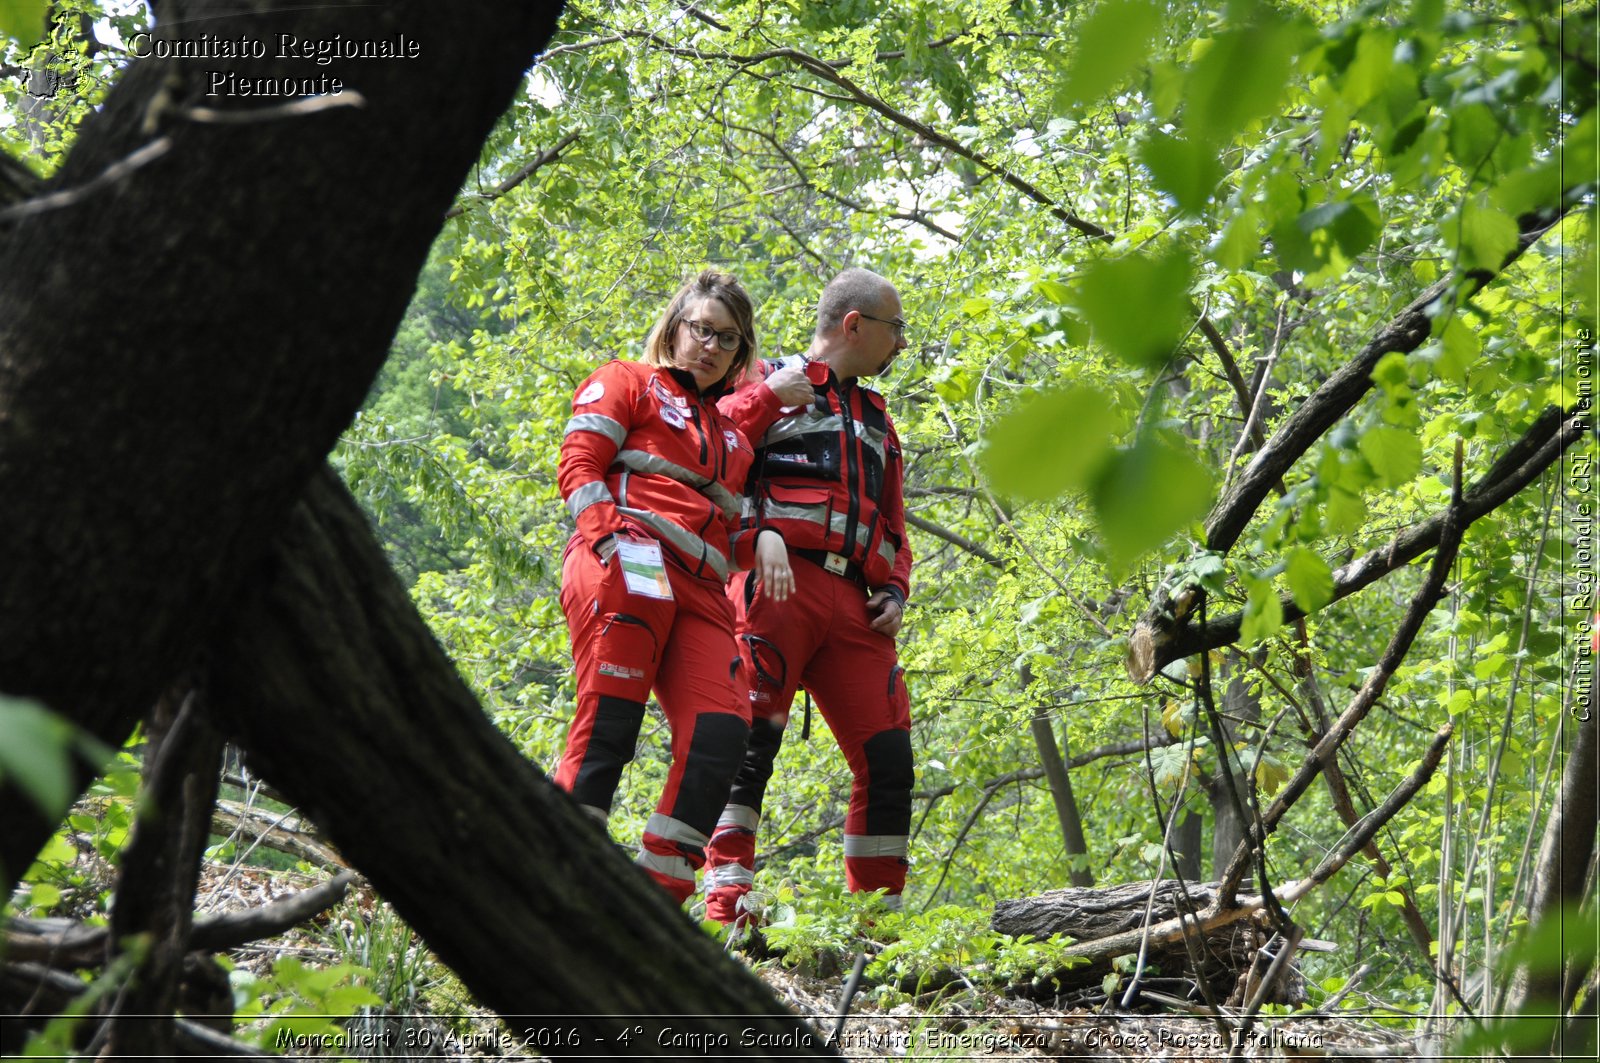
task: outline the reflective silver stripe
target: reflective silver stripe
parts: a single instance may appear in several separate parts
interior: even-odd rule
[[[885,907],[891,911],[899,911],[903,910],[903,896],[899,894],[887,894],[882,897],[882,902]]]
[[[591,506],[600,503],[613,501],[609,488],[601,481],[591,481],[575,489],[567,499],[567,507],[573,519],[577,520],[580,514]]]
[[[598,821],[601,826],[605,826],[608,822],[609,815],[608,810],[595,806],[580,804],[580,810],[587,814],[592,818]]]
[[[907,854],[908,836],[862,836],[845,834],[844,839],[844,856],[849,857],[903,857]]]
[[[653,813],[648,819],[644,829],[645,833],[670,841],[677,842],[703,849],[708,841],[708,837],[683,821],[658,813]]]
[[[614,419],[601,414],[588,413],[574,415],[569,419],[563,435],[569,435],[578,431],[586,431],[596,433],[611,439],[616,446],[620,447],[628,435],[626,427]]]
[[[778,502],[769,498],[764,511],[765,518],[769,520],[778,519],[803,521],[822,526],[827,506],[820,504],[795,504]],[[840,516],[838,531],[842,534],[844,519]]]
[[[761,446],[768,446],[806,434],[817,433],[838,434],[842,428],[842,420],[838,414],[818,415],[813,407],[809,413],[782,418],[764,433]]]
[[[746,806],[731,804],[725,807],[718,820],[717,827],[735,827],[755,831],[759,826],[760,814],[756,809]]]
[[[747,885],[753,884],[753,871],[736,863],[707,868],[704,883],[707,892],[716,887]]]
[[[758,511],[758,506],[757,501],[754,497],[746,495],[742,499],[740,516],[747,519],[755,517]]]
[[[619,505],[619,513],[634,518],[647,526],[661,538],[671,543],[687,556],[701,559],[720,580],[727,581],[730,566],[725,556],[698,536],[675,523],[652,512]]]
[[[695,876],[693,866],[682,856],[664,856],[641,849],[635,857],[635,863],[646,869],[668,877],[686,881],[693,883]]]
[[[886,540],[879,543],[877,553],[884,558],[892,570],[897,552]]]
[[[870,428],[859,421],[855,421],[855,426],[858,437],[873,450],[881,464],[885,463],[885,446],[886,432]]]
[[[667,459],[645,451],[627,449],[619,452],[615,460],[626,468],[639,473],[661,475],[695,488],[713,502],[729,520],[739,515],[741,503],[740,497],[710,478],[696,474],[690,470]]]

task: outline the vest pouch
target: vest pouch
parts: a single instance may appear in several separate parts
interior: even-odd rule
[[[896,537],[887,533],[886,523],[880,511],[874,509],[864,535],[865,545],[860,561],[863,577],[869,589],[876,589],[884,585],[893,571],[895,555],[899,544],[895,541]]]
[[[833,492],[826,486],[798,486],[780,483],[768,483],[763,511],[763,522],[774,524],[783,534],[790,547],[837,550],[844,546],[831,535]]]

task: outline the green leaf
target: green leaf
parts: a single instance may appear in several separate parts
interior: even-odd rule
[[[1268,17],[1258,24],[1218,35],[1194,64],[1185,84],[1185,125],[1195,141],[1216,146],[1244,128],[1252,120],[1267,115],[1278,106],[1292,66],[1297,36],[1290,27]]]
[[[1480,270],[1498,271],[1508,255],[1516,246],[1519,234],[1515,221],[1504,212],[1489,206],[1478,197],[1463,205],[1462,210],[1446,223],[1446,238],[1459,252],[1459,268],[1463,270]]]
[[[73,797],[71,756],[74,743],[74,730],[71,724],[37,703],[0,696],[0,777],[10,776],[47,816],[57,819],[64,814]]]
[[[1361,35],[1356,47],[1354,59],[1344,73],[1341,95],[1352,108],[1359,108],[1370,100],[1384,88],[1393,63],[1394,43],[1391,33],[1382,26],[1366,29]]]
[[[1221,166],[1215,151],[1204,145],[1175,138],[1164,133],[1157,132],[1145,140],[1140,147],[1140,158],[1159,187],[1173,197],[1181,210],[1196,211],[1203,207],[1212,194],[1222,175]]]
[[[1260,223],[1259,210],[1253,206],[1232,213],[1222,232],[1208,250],[1213,260],[1225,270],[1234,271],[1244,268],[1261,250],[1261,240],[1257,230]]]
[[[1057,94],[1057,110],[1094,100],[1120,85],[1139,64],[1150,56],[1152,43],[1161,25],[1162,5],[1151,0],[1105,0],[1077,28],[1077,47],[1072,64]]]
[[[1302,547],[1292,551],[1287,558],[1285,576],[1296,605],[1308,614],[1321,608],[1333,599],[1334,584],[1331,570],[1326,561],[1314,550]]]
[[[1492,196],[1495,204],[1513,218],[1540,208],[1553,208],[1559,203],[1562,191],[1562,161],[1559,156],[1508,175],[1493,189]]]
[[[1380,222],[1376,202],[1366,195],[1354,199],[1325,203],[1304,212],[1291,225],[1281,219],[1274,229],[1274,239],[1278,246],[1280,259],[1285,265],[1309,273],[1329,265],[1341,271],[1357,256],[1373,244],[1380,230]]]
[[[1091,494],[1102,538],[1113,568],[1123,568],[1147,552],[1164,544],[1171,536],[1205,513],[1213,497],[1212,471],[1181,447],[1156,436],[1145,436],[1132,447],[1119,451],[1107,462]]]
[[[1066,491],[1086,488],[1109,456],[1114,435],[1123,427],[1112,398],[1098,389],[1084,386],[1043,392],[997,422],[987,434],[980,461],[994,488],[1003,494],[1040,501],[1052,499]]]
[[[9,37],[17,41],[24,51],[30,50],[43,39],[47,31],[46,17],[50,0],[0,0],[0,37]]]
[[[1487,159],[1502,134],[1501,125],[1491,109],[1484,103],[1470,103],[1455,109],[1450,116],[1449,141],[1451,154],[1463,169],[1472,172]]]
[[[1481,353],[1481,341],[1477,334],[1464,323],[1460,315],[1454,315],[1446,325],[1441,340],[1439,355],[1435,362],[1435,367],[1440,376],[1459,385],[1465,385],[1468,370]]]
[[[1367,430],[1359,439],[1358,448],[1377,474],[1381,485],[1388,490],[1397,489],[1412,480],[1420,470],[1422,454],[1421,442],[1413,432],[1397,428],[1378,427]]]
[[[1274,590],[1270,579],[1251,580],[1245,610],[1241,626],[1240,645],[1245,646],[1252,645],[1274,634],[1282,625],[1282,606],[1278,595]]]
[[[1190,261],[1183,253],[1174,251],[1160,256],[1138,254],[1096,262],[1085,272],[1080,289],[1082,308],[1098,341],[1117,357],[1137,366],[1156,368],[1168,362],[1192,315],[1188,291],[1192,273]]]
[[[1071,300],[1071,289],[1059,281],[1046,278],[1037,281],[1034,286],[1035,290],[1047,300],[1057,305],[1069,304]]]

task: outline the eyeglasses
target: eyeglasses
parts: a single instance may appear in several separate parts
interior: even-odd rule
[[[898,337],[905,338],[909,324],[901,318],[885,319],[857,310],[861,317],[887,324],[892,328]]]
[[[744,337],[737,331],[719,331],[700,321],[684,318],[683,323],[687,326],[694,341],[703,344],[715,336],[719,348],[724,351],[737,351],[745,341]]]

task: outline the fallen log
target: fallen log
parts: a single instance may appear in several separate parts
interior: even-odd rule
[[[297,814],[278,812],[223,799],[217,801],[212,816],[211,832],[226,837],[239,837],[327,870],[340,871],[348,866],[336,850],[321,838],[315,826]]]
[[[1026,934],[1043,940],[1057,933],[1078,942],[1079,964],[1035,979],[1031,990],[1018,990],[1028,995],[1064,993],[1100,986],[1109,973],[1127,973],[1121,957],[1137,955],[1142,927],[1170,924],[1185,915],[1199,964],[1192,963],[1183,935],[1151,935],[1146,961],[1146,971],[1204,981],[1218,1001],[1231,995],[1273,933],[1260,910],[1233,909],[1215,913],[1217,883],[1128,882],[1104,888],[1063,888],[1031,897],[997,903],[990,923],[994,930],[1014,937]],[[1276,1003],[1303,1003],[1304,981],[1293,971],[1270,1000]],[[1312,947],[1331,948],[1324,943],[1312,943]]]

